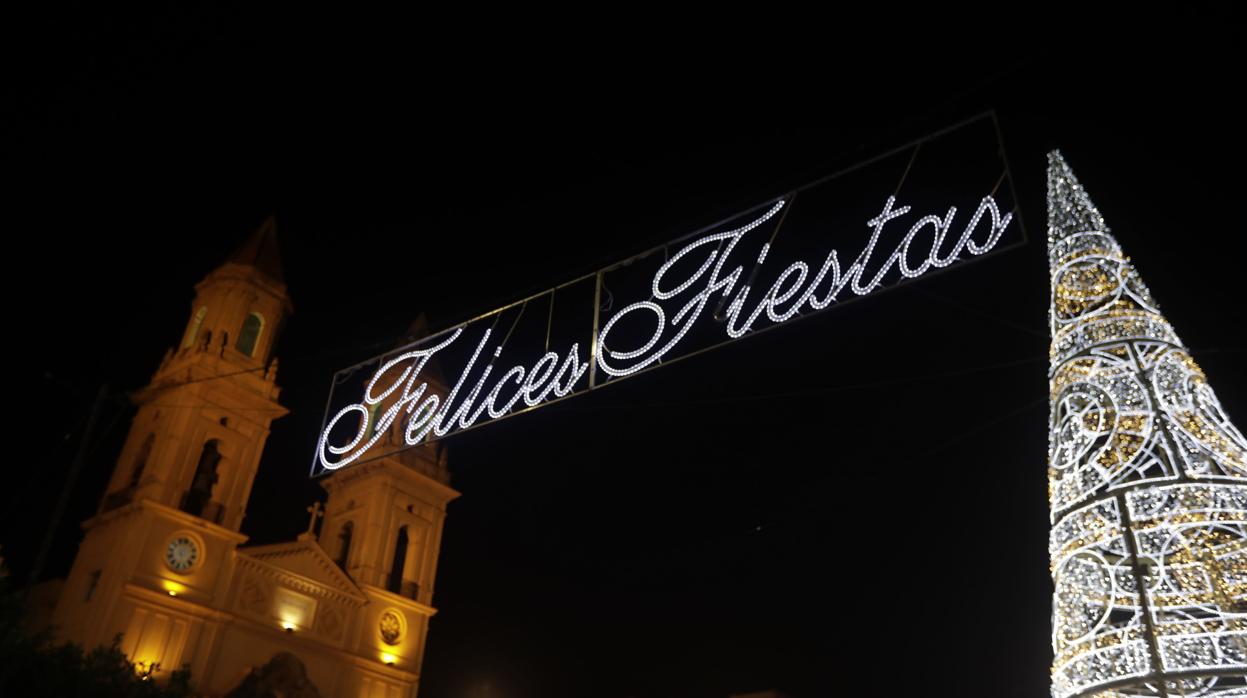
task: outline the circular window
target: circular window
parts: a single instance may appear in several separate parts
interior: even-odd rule
[[[386,611],[381,616],[379,622],[379,629],[382,640],[387,644],[392,645],[397,645],[402,637],[404,624],[401,615],[393,611]]]
[[[176,573],[185,573],[197,565],[202,557],[200,543],[192,536],[182,533],[174,535],[166,547],[164,555],[165,564]]]

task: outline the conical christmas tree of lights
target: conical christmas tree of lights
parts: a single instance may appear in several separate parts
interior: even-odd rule
[[[1052,692],[1053,698],[1151,696],[1247,696],[1247,441],[1225,415],[1209,385],[1059,152],[1048,155],[1048,245],[1051,280],[1051,326],[1049,495],[1051,516],[1050,563],[1054,583]]]

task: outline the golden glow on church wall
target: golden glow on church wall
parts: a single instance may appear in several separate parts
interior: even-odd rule
[[[458,495],[449,486],[444,456],[418,449],[321,482],[328,492],[319,536],[315,533],[319,504],[308,531],[293,541],[251,547],[239,531],[270,423],[287,413],[278,401],[277,363],[271,354],[280,320],[290,308],[276,255],[274,232],[269,221],[226,262],[197,285],[184,334],[136,398],[138,409],[97,514],[84,523],[85,535],[52,617],[59,636],[90,646],[108,643],[120,632],[123,649],[141,676],[160,682],[185,664],[197,689],[209,695],[226,693],[279,653],[293,653],[324,698],[410,698],[416,695],[429,618],[437,611],[430,605],[446,504]]]

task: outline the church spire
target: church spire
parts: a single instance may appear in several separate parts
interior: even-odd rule
[[[255,268],[279,284],[284,284],[284,275],[277,240],[275,217],[270,215],[261,224],[229,257],[227,261]]]
[[[197,354],[210,353],[232,365],[229,370],[255,371],[259,367],[269,366],[277,334],[285,319],[293,310],[284,282],[274,218],[270,216],[217,268],[196,285],[190,316],[179,350],[170,354],[157,372],[157,376],[181,371],[187,361],[197,360]],[[267,380],[273,377],[263,374]]]
[[[1052,695],[1056,698],[1082,696],[1110,687],[1119,696],[1237,695],[1247,691],[1247,440],[1227,418],[1205,377],[1160,310],[1093,203],[1058,152],[1049,153],[1048,196],[1052,339],[1049,493],[1052,527],[1049,546],[1054,586]]]

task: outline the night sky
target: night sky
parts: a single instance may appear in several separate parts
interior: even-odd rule
[[[96,442],[57,536],[47,576],[66,573],[78,538],[77,523],[94,511],[133,412],[123,393],[142,387],[186,326],[194,286],[271,213],[276,216],[293,314],[279,343],[281,400],[293,413],[274,424],[243,528],[256,544],[290,539],[307,526],[306,506],[324,493],[307,475],[333,371],[387,350],[421,311],[436,330],[700,228],[815,178],[991,108],[996,110],[1029,238],[1028,244],[580,397],[448,439],[452,484],[464,495],[449,507],[420,696],[427,697],[685,696],[703,698],[777,687],[795,697],[892,694],[910,682],[956,696],[1047,696],[1051,595],[1046,548],[1047,355],[1044,154],[1060,147],[1240,428],[1247,426],[1240,258],[1228,252],[1241,238],[1243,119],[1229,88],[1242,81],[1234,16],[1178,19],[1187,42],[1160,41],[1086,52],[1017,44],[966,60],[858,53],[801,56],[799,72],[704,59],[658,70],[587,39],[570,48],[476,38],[444,51],[425,43],[436,27],[375,41],[352,25],[385,25],[383,18],[356,18],[338,34],[304,35],[277,17],[206,6],[146,17],[67,16],[7,99],[4,152],[11,403],[27,405],[5,421],[15,443],[0,511],[0,545],[16,579],[24,580],[100,383],[119,395],[103,408]]]

